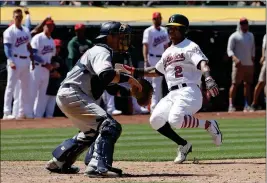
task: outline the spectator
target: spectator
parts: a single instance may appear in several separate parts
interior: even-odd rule
[[[90,48],[93,46],[92,42],[89,40],[85,38],[85,25],[83,24],[76,24],[74,28],[75,30],[76,36],[71,39],[68,44],[68,52],[69,52],[68,56],[67,65],[70,71],[72,68],[83,54]]]
[[[245,99],[244,112],[250,111],[251,94],[250,89],[253,79],[254,65],[255,51],[255,47],[254,36],[249,30],[249,24],[247,18],[241,18],[237,27],[237,31],[235,32],[229,37],[227,49],[228,56],[232,58],[233,63],[232,68],[232,85],[229,92],[229,105],[228,112],[232,112],[236,110],[234,106],[234,101],[238,85],[243,81],[244,85],[244,95]]]
[[[60,1],[60,5],[64,5],[75,6],[80,6],[83,4],[79,1]]]
[[[251,112],[254,112],[256,110],[257,106],[258,98],[261,91],[266,83],[266,33],[263,38],[262,52],[262,56],[260,60],[260,63],[262,66],[258,81],[258,82],[255,88],[254,93],[253,100],[251,108]],[[266,86],[264,92],[266,98]]]
[[[52,57],[51,62],[54,67],[55,68],[50,71],[50,77],[49,82],[46,93],[46,99],[43,104],[45,107],[45,117],[48,118],[52,118],[53,116],[56,104],[56,95],[61,83],[66,76],[68,69],[66,65],[64,60],[59,56],[61,49],[62,45],[62,41],[58,39],[54,39],[54,41],[56,48],[56,55]]]

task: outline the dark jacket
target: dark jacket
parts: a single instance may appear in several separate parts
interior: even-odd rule
[[[57,93],[60,86],[60,84],[65,78],[67,74],[68,70],[68,68],[63,59],[59,56],[54,56],[53,58],[52,56],[51,64],[59,63],[59,67],[50,71],[50,76],[46,94],[49,95],[56,96]],[[58,72],[60,76],[60,78],[52,78],[53,73],[56,73],[54,72]]]

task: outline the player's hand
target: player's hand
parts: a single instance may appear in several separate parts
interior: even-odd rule
[[[135,79],[131,77],[130,77],[128,81],[128,82],[131,86],[132,90],[133,90],[137,89],[140,93],[142,90],[142,85]]]
[[[235,59],[237,60],[234,60],[235,64],[235,67],[238,68],[242,65],[240,60],[239,59]]]
[[[16,66],[14,62],[12,60],[9,65],[11,68],[11,69],[16,70]]]
[[[260,63],[262,66],[265,60],[265,56],[262,56],[260,60]]]
[[[35,64],[36,63],[32,62],[32,70],[36,69],[35,68]]]
[[[49,70],[50,72],[53,68],[53,65],[47,63],[46,65],[45,63],[45,68]]]
[[[56,71],[53,71],[50,75],[51,78],[60,78],[61,76],[58,71],[54,70]]]
[[[150,67],[150,65],[148,61],[145,61],[144,64],[144,68]]]
[[[116,63],[115,66],[116,71],[117,70],[121,70],[123,72],[133,76],[135,68],[127,65]]]
[[[219,90],[217,85],[214,79],[210,76],[205,79],[206,85],[206,87],[208,91],[212,97],[216,97],[219,93]]]
[[[24,7],[24,13],[27,14],[25,15],[30,14],[29,9],[26,7]]]

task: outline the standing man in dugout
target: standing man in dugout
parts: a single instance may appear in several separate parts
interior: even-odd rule
[[[255,47],[254,36],[249,30],[249,21],[245,18],[241,18],[237,27],[237,30],[229,37],[227,49],[228,56],[232,59],[233,63],[232,68],[232,85],[229,92],[229,105],[228,112],[232,112],[236,111],[234,104],[234,100],[236,95],[236,91],[239,85],[242,81],[244,84],[244,96],[245,100],[244,105],[244,112],[250,111],[251,97],[251,85],[253,81],[254,67],[255,51]]]
[[[69,69],[70,71],[76,63],[80,58],[87,50],[93,46],[92,42],[85,37],[85,25],[83,24],[76,24],[74,28],[76,36],[71,39],[68,44],[68,54],[67,65]]]
[[[168,35],[166,28],[165,28],[161,26],[162,20],[161,13],[157,12],[156,12],[152,14],[153,25],[144,30],[143,37],[143,49],[144,65],[145,69],[146,67],[155,66],[160,59],[164,51],[168,46],[169,40],[170,42]],[[149,110],[152,112],[156,105],[162,97],[162,81],[163,77],[159,77],[155,78],[145,78],[152,82],[152,85],[154,89],[154,92],[152,96],[151,105]]]

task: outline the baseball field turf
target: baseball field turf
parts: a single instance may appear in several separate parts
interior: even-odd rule
[[[225,159],[236,158],[234,159],[261,158],[265,157],[265,118],[259,118],[257,119],[249,119],[221,120],[219,121],[224,140],[222,147],[217,147],[212,143],[211,138],[207,132],[202,129],[186,129],[176,130],[181,136],[193,143],[193,152],[189,155],[188,160],[191,160],[195,157],[200,160]],[[1,160],[15,161],[26,160],[49,160],[51,157],[51,151],[60,143],[65,139],[72,137],[77,133],[77,129],[73,128],[56,128],[54,129],[23,129],[1,130]],[[136,125],[128,124],[123,126],[123,132],[115,147],[115,160],[134,161],[171,161],[175,158],[177,145],[159,134],[155,131],[147,124],[140,124]],[[84,155],[82,155],[79,160],[83,160]]]

